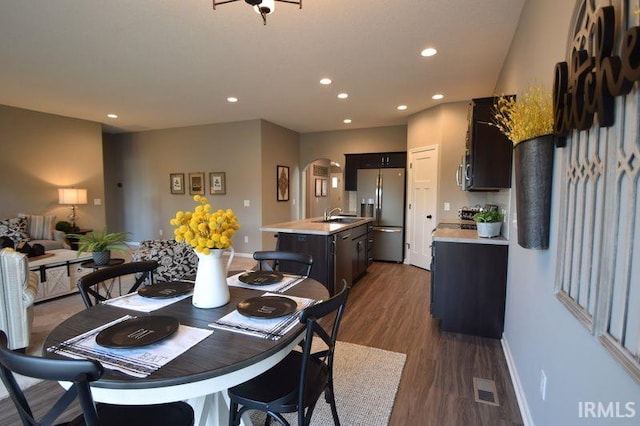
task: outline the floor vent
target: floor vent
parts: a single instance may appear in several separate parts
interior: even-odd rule
[[[477,402],[495,406],[500,406],[499,402],[495,384],[495,381],[491,380],[474,377],[473,379],[474,395],[475,401]]]

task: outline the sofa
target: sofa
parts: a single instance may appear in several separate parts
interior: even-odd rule
[[[37,275],[29,270],[26,256],[12,249],[6,248],[0,251],[0,327],[8,336],[8,344],[10,349],[25,349],[29,346],[33,319],[32,307],[38,291],[38,284]]]
[[[16,247],[23,243],[27,243],[32,246],[35,244],[40,244],[44,247],[45,251],[64,248],[69,249],[70,247],[66,239],[66,233],[54,229],[56,216],[52,215],[36,215],[20,213],[16,217],[0,220],[0,236],[5,236],[11,239]]]

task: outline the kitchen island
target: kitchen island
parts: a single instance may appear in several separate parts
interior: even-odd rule
[[[506,292],[508,252],[509,241],[502,236],[491,238],[479,238],[475,229],[462,229],[454,224],[440,224],[433,232],[433,241],[431,275],[431,315],[440,320],[440,326],[443,331],[455,332],[494,338],[501,338],[503,330]]]
[[[314,260],[310,276],[326,286],[331,295],[335,294],[337,286],[344,277],[349,287],[365,274],[371,259],[372,240],[371,231],[372,218],[360,217],[332,216],[329,221],[322,218],[314,218],[261,226],[260,231],[277,233],[277,250],[287,251],[311,254]],[[286,264],[281,265],[286,268]]]

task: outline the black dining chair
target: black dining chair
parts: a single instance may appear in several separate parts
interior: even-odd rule
[[[331,298],[305,309],[300,313],[299,321],[306,325],[305,339],[300,343],[302,351],[295,350],[288,354],[281,362],[255,378],[229,389],[230,407],[229,426],[238,426],[242,416],[248,410],[258,410],[267,413],[265,425],[270,424],[272,418],[286,426],[291,424],[281,414],[297,412],[299,426],[310,424],[311,418],[318,399],[324,391],[326,403],[330,403],[334,424],[340,426],[335,400],[333,381],[333,364],[337,334],[346,303],[349,289],[346,282],[343,278],[341,291]],[[321,350],[312,351],[313,340],[317,335],[324,343]],[[325,317],[334,321],[319,320]]]
[[[120,279],[124,276],[130,275],[134,275],[134,283],[126,294],[136,291],[144,283],[151,286],[153,283],[153,272],[158,266],[158,262],[153,260],[145,261],[131,262],[102,268],[94,271],[80,278],[77,283],[78,289],[87,308],[93,306],[94,302],[91,298],[92,296],[96,303],[108,300],[108,295],[104,295],[99,292],[99,285],[109,280]]]
[[[101,426],[106,425],[157,426],[161,425],[174,426],[188,426],[194,424],[194,412],[190,405],[184,402],[139,406],[126,406],[94,403],[89,383],[99,379],[105,370],[99,362],[92,360],[76,360],[50,359],[25,355],[9,350],[5,333],[0,330],[0,377],[17,409],[22,425],[37,425],[48,426],[53,424],[67,409],[77,397],[82,413],[66,425],[74,425]],[[69,382],[73,384],[40,419],[36,421],[31,407],[16,380],[14,374],[45,380]]]
[[[258,270],[275,271],[286,272],[308,277],[311,271],[313,264],[313,257],[309,254],[281,251],[258,251],[254,253],[253,258],[258,261],[257,266]]]

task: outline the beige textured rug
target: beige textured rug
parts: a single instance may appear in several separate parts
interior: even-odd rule
[[[406,358],[405,354],[343,342],[337,342],[336,354],[334,361],[334,381],[337,410],[341,425],[346,426],[380,426],[387,425],[393,406]],[[312,417],[311,426],[334,425],[329,404],[321,397],[317,404]],[[251,416],[252,421],[259,425],[264,423],[264,414],[255,412]],[[291,424],[297,424],[296,413],[285,416]]]

